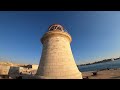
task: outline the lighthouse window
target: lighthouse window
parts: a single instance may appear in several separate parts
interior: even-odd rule
[[[57,26],[55,26],[55,29],[57,29]]]
[[[54,26],[50,28],[50,31],[56,29],[56,27]]]
[[[49,30],[52,31],[54,29],[52,28]]]
[[[56,29],[56,26],[52,27],[55,29]]]
[[[55,28],[53,25],[52,29],[54,30]]]
[[[61,30],[61,28],[59,27],[56,29]]]
[[[52,28],[51,26],[49,30],[51,31],[54,30],[58,30],[57,29],[62,31],[62,28],[59,26],[52,26]]]
[[[54,29],[54,27],[52,27],[51,26],[50,31]]]

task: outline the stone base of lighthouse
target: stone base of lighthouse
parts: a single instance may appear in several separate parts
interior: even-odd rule
[[[56,76],[38,76],[40,75],[37,76],[36,74],[35,79],[82,79],[81,75],[82,77],[81,73],[78,73],[78,74],[71,76],[66,75],[68,76],[57,76],[57,73]]]
[[[48,32],[44,35],[42,39],[43,47],[42,54],[39,66],[37,72],[35,76],[36,79],[82,79],[82,75],[80,71],[79,71],[77,66],[74,60],[74,59],[71,49],[70,45],[71,39],[70,35],[68,33],[59,31],[50,31]]]

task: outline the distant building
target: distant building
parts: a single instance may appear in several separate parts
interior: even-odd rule
[[[12,66],[14,67],[10,67],[9,74],[20,74],[18,73],[23,72],[24,68],[22,67],[18,67]]]
[[[32,64],[34,65],[30,65],[30,64],[26,66],[26,68],[36,70],[38,69],[38,65]]]
[[[0,77],[3,78],[9,78],[9,74],[10,66],[8,66],[0,65]]]
[[[37,70],[38,69],[38,65],[33,64],[32,67],[33,70]]]

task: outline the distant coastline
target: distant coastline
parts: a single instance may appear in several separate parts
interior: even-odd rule
[[[105,59],[103,60],[90,63],[77,65],[77,66],[81,66],[90,65],[94,64],[107,62],[116,60],[120,59],[120,57],[118,58]]]

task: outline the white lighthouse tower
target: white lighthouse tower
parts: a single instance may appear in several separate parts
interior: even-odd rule
[[[45,33],[41,39],[41,41],[43,45],[42,54],[39,65],[37,72],[35,76],[38,79],[82,79],[82,75],[80,71],[79,71],[77,66],[74,60],[74,59],[71,48],[70,44],[72,40],[71,35],[67,33],[61,25],[57,24],[54,24],[50,26],[48,32]]]

